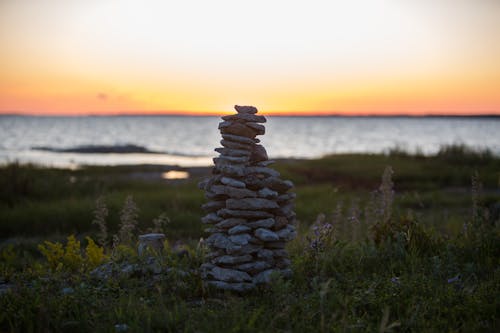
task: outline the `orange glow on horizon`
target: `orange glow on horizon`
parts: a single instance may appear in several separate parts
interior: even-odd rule
[[[212,3],[199,3],[189,0],[170,5],[161,2],[145,5],[137,0],[110,0],[105,2],[89,0],[60,1],[40,0],[35,1],[0,1],[0,44],[2,48],[0,67],[0,114],[67,115],[129,115],[142,114],[221,115],[233,113],[233,103],[255,105],[263,115],[412,115],[451,114],[455,115],[500,114],[500,2],[484,0],[469,1],[442,0],[438,1],[360,0],[349,2],[318,1],[313,4],[304,0],[284,3],[259,0],[243,5],[227,0],[216,0]]]

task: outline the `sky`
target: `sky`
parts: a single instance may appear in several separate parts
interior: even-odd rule
[[[216,114],[232,112],[233,104],[254,105],[266,114],[410,114],[500,114],[500,0],[347,0],[343,1],[217,0],[150,1],[114,0],[0,0],[0,113],[85,115],[89,114],[156,113]]]

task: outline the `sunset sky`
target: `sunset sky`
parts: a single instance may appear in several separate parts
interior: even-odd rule
[[[220,1],[44,0],[0,0],[0,113],[54,114],[177,113],[223,113],[232,111],[232,104],[252,104],[265,113],[285,112],[294,114],[323,113],[346,114],[500,114],[500,0],[417,0],[271,1]]]

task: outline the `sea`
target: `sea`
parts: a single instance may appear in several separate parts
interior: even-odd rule
[[[220,146],[220,134],[218,130],[219,117],[189,116],[103,116],[61,117],[0,115],[0,164],[16,162],[67,168],[77,168],[83,165],[125,165],[138,164],[177,165],[183,167],[212,165],[212,158],[218,154],[213,149]],[[259,138],[266,149],[270,158],[318,158],[325,155],[343,153],[386,153],[395,150],[432,155],[445,145],[461,144],[478,149],[489,149],[494,155],[500,155],[500,117],[344,117],[340,116],[320,117],[275,117],[267,117],[266,134]],[[92,147],[129,147],[140,147],[140,151],[129,153],[118,153],[112,149],[104,152],[93,152]],[[87,151],[81,152],[80,147],[86,147]]]

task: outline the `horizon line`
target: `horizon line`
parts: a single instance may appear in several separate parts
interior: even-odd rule
[[[257,114],[272,117],[408,117],[412,118],[425,117],[500,117],[500,111],[484,111],[480,113],[473,113],[459,112],[449,113],[428,111],[424,113],[407,113],[403,112],[393,113],[375,112],[371,113],[367,112],[353,112],[353,113],[337,111],[319,111],[315,112],[297,111],[264,111]],[[235,113],[226,111],[222,112],[208,111],[138,111],[122,111],[97,113],[93,112],[83,113],[62,113],[40,112],[12,111],[0,111],[0,116],[16,116],[39,117],[142,117],[169,116],[198,117],[218,117]]]

